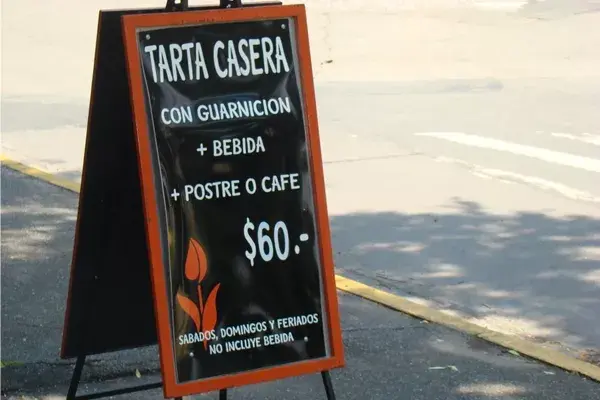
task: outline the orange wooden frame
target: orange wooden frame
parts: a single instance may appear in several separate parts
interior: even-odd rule
[[[161,367],[163,378],[163,389],[165,397],[175,397],[256,383],[323,371],[344,366],[344,355],[339,314],[325,190],[314,87],[305,6],[299,5],[272,6],[149,14],[123,16],[123,28],[138,153],[147,233],[149,242],[149,253],[158,333]],[[183,383],[178,383],[176,379],[173,345],[170,328],[166,280],[164,274],[159,222],[156,216],[158,206],[153,175],[151,148],[142,78],[142,66],[138,48],[137,30],[141,28],[168,27],[272,19],[293,17],[296,28],[296,43],[299,56],[299,69],[306,125],[310,149],[310,158],[317,227],[319,233],[320,259],[322,267],[323,291],[329,336],[330,355],[324,358]]]

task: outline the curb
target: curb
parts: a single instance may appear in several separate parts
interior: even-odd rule
[[[38,179],[56,186],[78,193],[80,188],[80,185],[70,180],[64,179],[50,173],[45,172],[39,169],[24,164],[7,157],[3,154],[0,154],[0,159],[1,165]]]
[[[515,336],[502,333],[485,328],[460,317],[451,315],[443,312],[411,301],[399,296],[375,288],[336,274],[336,285],[339,290],[379,304],[408,315],[425,320],[474,336],[497,345],[517,352],[521,354],[567,371],[578,373],[600,383],[600,367],[554,350],[546,348],[538,344]],[[79,194],[79,184],[69,180],[58,177],[52,174],[0,155],[2,165],[22,173],[26,175]]]
[[[399,296],[383,291],[344,277],[336,275],[336,282],[338,289],[358,296],[364,299],[375,302],[397,311],[453,329],[479,338],[500,346],[517,352],[567,371],[578,373],[594,380],[600,382],[600,367],[554,350],[546,348],[538,344],[515,336],[497,332],[468,321],[463,318],[451,315],[411,301]]]

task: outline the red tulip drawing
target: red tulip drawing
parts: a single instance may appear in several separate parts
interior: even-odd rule
[[[183,310],[193,321],[197,331],[209,331],[215,328],[217,320],[217,308],[216,301],[220,283],[218,283],[214,286],[205,300],[203,299],[202,283],[207,274],[208,266],[207,258],[203,248],[195,239],[190,238],[188,245],[188,249],[184,269],[186,280],[197,282],[198,304],[180,293],[177,294],[177,300],[180,306]],[[208,343],[205,339],[203,348],[207,349]]]

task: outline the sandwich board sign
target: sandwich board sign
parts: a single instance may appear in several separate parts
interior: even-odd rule
[[[305,9],[303,5],[288,5],[124,15],[122,21],[147,247],[165,397],[176,397],[339,368],[344,360],[328,220]]]

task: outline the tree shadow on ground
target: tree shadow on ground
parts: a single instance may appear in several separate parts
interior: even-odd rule
[[[77,196],[66,190],[51,186],[44,182],[28,178],[26,184],[21,174],[2,167],[2,204],[1,208],[2,230],[1,260],[2,266],[2,360],[34,361],[58,357],[68,282],[77,205]],[[34,351],[23,351],[28,348]]]
[[[508,354],[503,349],[433,324],[427,324],[349,295],[339,294],[347,367],[332,374],[339,397],[349,399],[386,399],[402,397],[414,399],[497,399],[526,395],[530,399],[597,398],[600,387],[577,376]],[[23,395],[41,398],[62,398],[74,367],[72,362],[58,360],[78,195],[2,168],[2,361],[16,361],[20,364],[2,368],[3,398],[16,399]],[[577,238],[571,246],[547,246],[548,256],[565,253],[561,262],[575,262],[572,249],[596,242],[588,237],[599,223],[575,218],[561,222],[536,216],[519,216],[504,219],[482,213],[473,205],[463,204],[461,212],[445,215],[413,215],[381,214],[334,217],[332,223],[338,257],[354,260],[354,264],[339,262],[341,272],[350,272],[364,262],[361,278],[377,270],[372,261],[392,266],[414,265],[415,271],[397,269],[384,271],[407,275],[406,282],[431,280],[438,283],[456,284],[448,274],[449,268],[434,265],[433,260],[461,263],[462,273],[502,253],[498,245],[515,250],[526,246],[527,240],[540,240],[562,235]],[[154,347],[114,353],[91,359],[84,371],[85,390],[112,389],[140,383],[133,373],[138,368],[145,380],[159,380],[158,350]],[[323,391],[318,374],[236,389],[233,397],[246,399],[273,398],[302,399],[310,392],[320,399]],[[129,396],[133,399],[162,399],[160,390]],[[444,272],[445,276],[414,278],[416,272],[425,272],[425,267],[430,272]],[[463,247],[472,261],[465,262],[465,255],[456,260],[451,254]],[[485,270],[471,277],[485,282]],[[536,255],[520,249],[527,262]],[[421,266],[423,261],[429,261],[431,265]],[[580,274],[586,269],[582,265],[578,270]],[[211,394],[196,398],[213,398]]]
[[[517,213],[509,216],[485,213],[477,203],[457,200],[445,214],[359,213],[331,217],[332,236],[337,272],[354,279],[428,303],[436,307],[474,317],[490,328],[517,333],[542,341],[580,349],[584,347],[600,348],[600,322],[597,317],[600,306],[600,220],[578,215],[556,219],[541,213]]]

